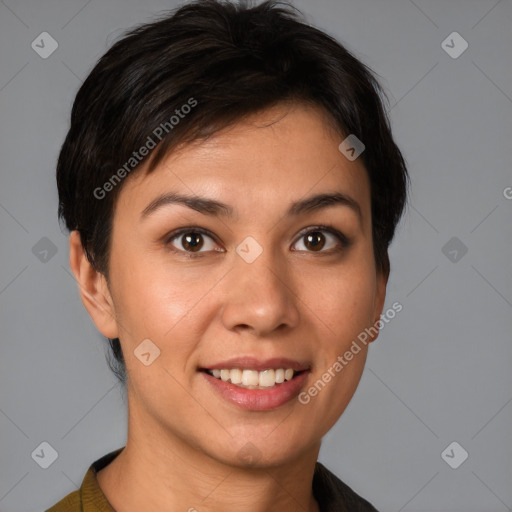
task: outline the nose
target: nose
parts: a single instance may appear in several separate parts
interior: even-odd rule
[[[299,300],[294,289],[294,276],[284,258],[279,259],[273,251],[265,248],[258,258],[251,263],[247,263],[244,259],[236,255],[233,270],[227,275],[228,279],[225,285],[224,303],[222,313],[222,321],[227,330],[238,331],[250,331],[254,336],[261,337],[271,335],[274,331],[294,328],[299,324],[300,318],[299,310],[297,306]]]

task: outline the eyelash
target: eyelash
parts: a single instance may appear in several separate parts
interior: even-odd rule
[[[211,251],[195,252],[197,253],[180,250],[175,248],[170,245],[173,240],[178,238],[182,235],[186,234],[195,233],[206,235],[211,238],[217,243],[216,238],[210,231],[196,226],[189,226],[191,227],[180,228],[180,229],[169,234],[166,238],[165,244],[172,252],[186,255],[190,259],[202,257],[202,256]],[[333,254],[349,247],[352,241],[345,235],[331,225],[316,225],[303,230],[294,243],[294,244],[307,235],[307,234],[320,231],[328,232],[337,238],[341,246],[337,248],[326,251],[320,251],[316,254]],[[297,251],[300,252],[309,252],[315,254],[315,251]]]

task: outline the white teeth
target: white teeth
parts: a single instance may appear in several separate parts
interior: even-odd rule
[[[242,370],[238,369],[233,369],[231,370],[230,371],[230,377],[231,383],[235,384],[239,384],[242,383],[243,378],[243,374]]]
[[[265,387],[271,387],[275,385],[275,371],[272,369],[271,369],[260,372],[259,377],[259,385]]]
[[[253,370],[243,370],[242,375],[242,384],[248,386],[250,385],[255,386],[259,385],[259,375],[257,371]]]
[[[270,388],[285,381],[290,381],[293,377],[295,372],[292,368],[285,369],[281,368],[277,369],[269,369],[260,371],[245,369],[243,370],[236,368],[234,369],[215,369],[207,371],[213,376],[227,382],[229,381],[233,384],[239,385],[240,387],[255,388]]]

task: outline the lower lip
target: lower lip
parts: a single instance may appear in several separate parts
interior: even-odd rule
[[[276,385],[268,389],[251,389],[243,388],[214,377],[206,372],[201,372],[210,384],[219,392],[224,399],[246,410],[261,411],[274,409],[283,405],[297,396],[304,384],[309,372],[307,371],[302,372],[292,379]]]

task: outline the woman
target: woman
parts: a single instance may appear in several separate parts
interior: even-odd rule
[[[101,58],[77,94],[69,130],[58,161],[59,212],[70,231],[70,263],[85,306],[100,332],[109,339],[114,358],[113,369],[126,386],[128,401],[128,433],[126,446],[92,463],[80,488],[48,510],[185,511],[368,511],[377,510],[317,461],[321,440],[340,417],[355,392],[363,370],[369,343],[378,336],[390,267],[387,251],[405,204],[408,178],[405,162],[393,139],[381,98],[382,92],[373,74],[334,39],[302,22],[290,6],[269,1],[251,8],[207,0],[191,3],[157,21],[133,29]]]

